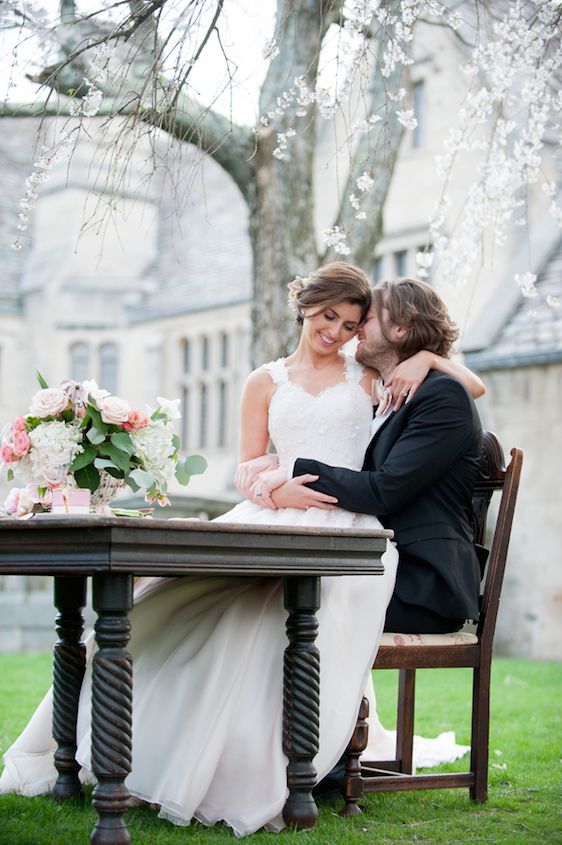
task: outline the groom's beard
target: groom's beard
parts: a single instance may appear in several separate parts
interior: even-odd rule
[[[357,361],[379,371],[384,381],[388,378],[399,362],[399,357],[393,346],[383,340],[372,342],[364,340],[357,345],[355,356]]]

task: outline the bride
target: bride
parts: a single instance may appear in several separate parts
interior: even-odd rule
[[[242,837],[265,825],[276,831],[284,826],[280,815],[286,798],[285,759],[282,750],[282,668],[286,637],[281,580],[195,575],[180,579],[143,579],[136,590],[130,646],[134,669],[133,734],[133,770],[126,781],[132,796],[160,806],[160,816],[182,826],[195,818],[208,825],[223,821]],[[355,469],[361,468],[372,419],[372,393],[377,375],[341,351],[354,336],[370,305],[370,284],[362,270],[337,261],[292,284],[290,298],[303,329],[296,351],[288,357],[265,365],[250,375],[243,396],[240,458],[241,462],[265,454],[270,438],[283,464],[300,454]],[[384,575],[322,578],[317,645],[321,653],[320,748],[314,762],[320,780],[327,774],[342,755],[353,730],[361,697],[370,686],[370,673],[396,576],[397,552],[391,542],[383,556]],[[0,792],[15,791],[31,796],[51,790],[56,780],[51,732],[52,692],[47,693],[25,730],[5,755]],[[361,528],[381,527],[376,517],[350,513],[334,507],[332,498],[317,492],[309,510],[270,509],[246,500],[219,519],[233,522]],[[85,781],[91,780],[90,740],[91,662],[82,687],[77,728],[77,757]],[[431,363],[452,373],[478,394],[479,381],[463,368],[444,360]],[[406,361],[396,381],[401,385],[420,381],[419,370],[429,369],[422,352],[414,364],[415,376],[405,376]],[[371,730],[370,752],[383,730]]]

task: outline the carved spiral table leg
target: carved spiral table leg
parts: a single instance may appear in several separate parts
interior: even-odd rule
[[[54,649],[53,718],[53,737],[58,745],[54,755],[54,764],[58,772],[58,778],[53,791],[54,799],[61,800],[80,797],[84,794],[78,775],[80,768],[75,758],[76,750],[76,725],[80,690],[86,665],[85,646],[81,641],[84,625],[82,611],[86,603],[86,578],[79,576],[57,576],[54,580],[54,602],[59,612],[56,618],[56,628],[58,636]]]
[[[98,781],[91,800],[99,818],[91,837],[91,845],[130,845],[131,840],[123,816],[129,805],[130,797],[124,782],[131,769],[132,747],[132,658],[126,649],[130,636],[130,623],[126,614],[132,606],[132,576],[127,574],[94,576],[93,603],[98,616],[95,628],[98,650],[93,661],[92,704],[92,769]]]
[[[289,794],[283,810],[283,819],[287,825],[299,829],[316,827],[318,810],[312,794],[312,789],[316,782],[316,772],[313,762],[319,746],[319,698],[320,656],[315,644],[318,627],[316,612],[320,605],[320,577],[306,577],[286,577],[285,582],[285,607],[289,612],[286,625],[289,642],[284,654],[284,684],[283,749],[288,758],[287,779]]]

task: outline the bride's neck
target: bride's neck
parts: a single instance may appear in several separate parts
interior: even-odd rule
[[[343,355],[339,350],[330,355],[321,355],[316,353],[308,348],[303,347],[299,344],[296,350],[287,358],[287,362],[294,366],[305,367],[314,370],[319,371],[342,366]]]

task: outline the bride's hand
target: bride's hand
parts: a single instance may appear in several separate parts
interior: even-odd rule
[[[419,386],[422,384],[430,370],[433,354],[427,350],[422,350],[400,363],[394,370],[389,380],[385,381],[385,386],[391,391],[393,406],[395,411],[399,409],[403,403],[407,403],[411,400]]]
[[[272,454],[268,454],[240,463],[236,472],[234,481],[236,487],[244,498],[251,499],[250,491],[259,473],[272,469],[278,465],[278,460],[276,455]]]
[[[287,480],[287,469],[280,467],[279,468],[259,473],[255,481],[250,490],[250,500],[256,503],[272,509],[277,509],[271,497],[271,492],[284,484]]]

